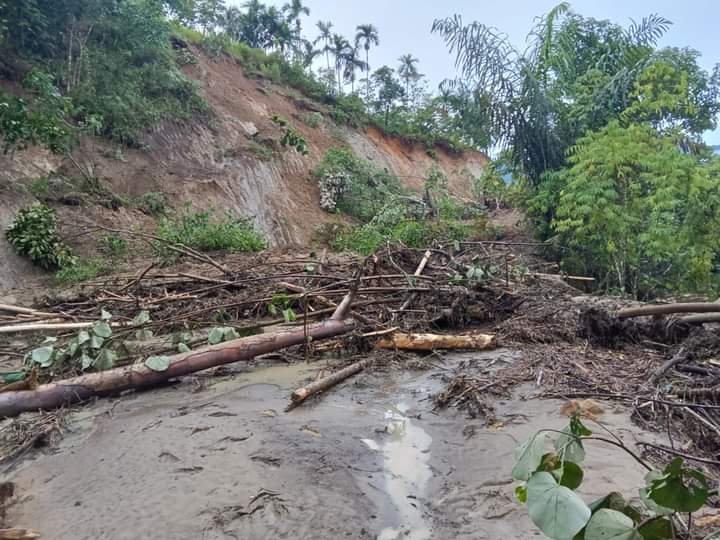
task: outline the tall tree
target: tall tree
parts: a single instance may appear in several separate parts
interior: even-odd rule
[[[598,129],[620,114],[626,107],[637,76],[651,60],[654,45],[670,26],[671,22],[654,14],[625,28],[609,22],[584,18],[572,12],[568,3],[561,3],[539,20],[528,35],[529,47],[521,52],[515,48],[506,35],[479,22],[464,24],[460,15],[434,22],[432,31],[442,36],[451,52],[455,54],[459,75],[456,84],[471,84],[479,95],[487,98],[485,116],[489,119],[496,143],[513,149],[514,163],[521,167],[534,185],[540,184],[543,173],[562,167],[565,163],[567,151],[587,129]]]
[[[282,10],[286,15],[288,23],[293,23],[295,27],[296,36],[300,36],[302,27],[301,22],[301,15],[310,16],[310,9],[304,5],[303,6],[302,0],[292,0],[283,6]]]
[[[355,90],[356,72],[358,70],[364,72],[369,69],[368,64],[359,57],[359,51],[358,47],[349,46],[344,54],[343,63],[343,72],[344,80],[351,82],[351,91],[353,94]]]
[[[377,100],[375,106],[378,112],[382,114],[384,119],[384,126],[388,128],[390,114],[394,107],[396,102],[404,96],[404,91],[402,86],[395,76],[395,71],[391,68],[387,66],[383,66],[375,71],[372,76],[377,86]]]
[[[313,44],[317,45],[318,43],[323,42],[324,47],[323,50],[325,53],[327,62],[327,66],[328,72],[331,68],[330,63],[330,49],[329,47],[332,41],[332,30],[333,26],[332,22],[328,21],[326,22],[322,21],[318,21],[316,25],[320,33],[318,37],[314,40]]]
[[[365,51],[365,62],[367,66],[367,71],[370,71],[369,54],[369,50],[373,45],[378,46],[380,45],[378,29],[371,24],[363,24],[356,27],[357,32],[355,38],[355,43],[356,47],[362,45]],[[366,79],[366,101],[370,102],[370,78],[369,75]]]
[[[352,48],[347,39],[338,34],[333,34],[330,45],[325,47],[335,57],[335,74],[338,85],[338,94],[342,95],[343,79],[343,68]]]
[[[420,79],[421,75],[418,70],[417,67],[419,60],[410,54],[405,54],[399,58],[399,65],[398,74],[405,84],[405,99],[407,100],[410,95],[410,84]]]

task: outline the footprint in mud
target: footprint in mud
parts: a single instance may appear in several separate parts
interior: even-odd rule
[[[251,461],[259,462],[271,467],[278,468],[282,464],[282,459],[276,457],[260,455],[254,455],[250,457]]]

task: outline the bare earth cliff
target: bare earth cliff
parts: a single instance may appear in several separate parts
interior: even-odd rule
[[[3,230],[9,225],[18,209],[34,201],[28,186],[39,177],[49,176],[51,184],[54,176],[81,177],[80,168],[88,171],[113,193],[131,199],[152,191],[165,194],[170,205],[179,207],[188,202],[201,209],[230,210],[240,215],[251,217],[273,245],[308,244],[318,225],[339,220],[336,216],[320,210],[318,186],[311,173],[329,148],[349,146],[355,154],[397,175],[412,189],[420,189],[426,173],[434,163],[447,174],[451,191],[460,196],[469,195],[471,178],[482,170],[487,158],[477,151],[454,156],[439,147],[433,160],[422,146],[409,146],[398,140],[386,137],[376,129],[358,130],[337,126],[322,107],[299,95],[296,91],[245,76],[241,68],[230,58],[210,59],[194,50],[197,62],[187,68],[190,76],[197,80],[214,114],[210,121],[183,124],[165,123],[146,134],[144,149],[120,148],[104,140],[86,139],[73,152],[79,167],[60,157],[34,147],[0,157],[0,226]],[[70,236],[81,227],[94,222],[117,225],[152,228],[153,220],[135,208],[113,205],[114,209],[93,203],[74,204],[71,197],[70,204],[57,205],[65,236]],[[0,289],[23,286],[22,276],[34,271],[27,263],[15,256],[3,235],[0,239]],[[271,121],[273,114],[287,118],[308,142],[310,153],[304,156],[278,145],[282,130]]]

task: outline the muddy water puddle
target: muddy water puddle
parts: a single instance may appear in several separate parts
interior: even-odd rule
[[[509,480],[514,447],[539,428],[560,428],[567,421],[559,413],[561,402],[523,399],[532,389],[522,389],[512,399],[495,403],[498,422],[491,428],[459,411],[434,411],[429,397],[441,388],[438,371],[377,373],[362,373],[315,402],[285,413],[289,392],[305,380],[317,375],[323,363],[299,364],[245,370],[201,388],[187,382],[113,400],[102,400],[74,414],[62,443],[55,450],[33,456],[3,478],[16,483],[19,499],[7,516],[12,525],[38,529],[46,539],[273,539],[277,538],[415,540],[455,538],[538,538],[537,533],[513,497],[513,485]],[[592,488],[584,493],[587,498],[613,490],[629,490],[643,481],[631,458],[604,448],[589,448],[586,475],[593,478]],[[607,407],[603,420],[629,442],[639,435],[624,411]],[[489,364],[510,361],[518,355],[503,350],[491,353],[454,355],[445,361],[448,368],[461,361]]]

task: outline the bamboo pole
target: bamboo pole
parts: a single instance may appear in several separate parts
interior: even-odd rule
[[[386,338],[381,339],[376,342],[376,347],[382,349],[396,349],[420,351],[430,351],[442,349],[452,350],[456,349],[477,350],[494,349],[497,345],[496,336],[485,334],[459,335],[446,335],[421,333],[419,334],[410,334],[397,332]]]
[[[697,302],[695,303],[679,303],[651,305],[622,309],[617,312],[617,317],[621,319],[637,317],[679,313],[713,313],[720,312],[720,303],[710,302]]]
[[[370,359],[364,359],[339,370],[328,376],[318,380],[306,386],[295,390],[291,395],[291,404],[289,408],[293,408],[300,404],[308,398],[318,393],[325,391],[353,375],[358,373],[370,364]]]

